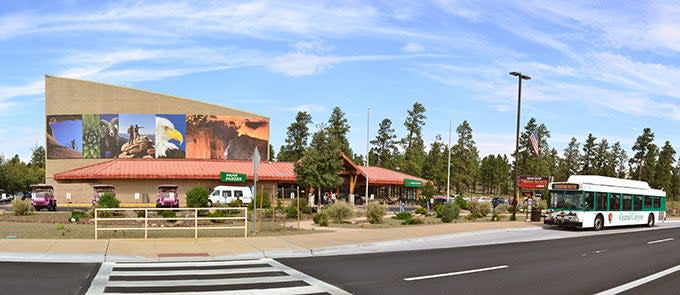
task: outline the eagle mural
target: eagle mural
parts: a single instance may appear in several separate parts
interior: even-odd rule
[[[156,115],[155,138],[156,141],[155,146],[155,158],[185,158],[184,137],[186,120],[184,115]]]

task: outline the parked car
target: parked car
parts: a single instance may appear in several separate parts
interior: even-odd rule
[[[177,194],[178,185],[166,184],[164,185],[159,185],[158,190],[156,203],[156,207],[159,208],[163,207],[178,208],[179,206],[179,198]]]
[[[241,200],[244,204],[248,204],[252,202],[253,196],[250,187],[242,186],[218,186],[213,189],[213,191],[209,197],[208,204],[211,207],[218,204],[228,204],[236,200]]]
[[[486,197],[479,197],[478,199],[477,197],[477,202],[480,203],[485,202],[487,203],[491,201],[492,200],[490,200]]]
[[[9,193],[2,189],[0,189],[0,202],[8,202],[13,200],[13,195]]]
[[[57,201],[54,197],[54,190],[52,186],[47,184],[38,184],[30,186],[31,190],[31,196],[32,204],[36,211],[40,211],[41,209],[46,208],[50,211],[56,211],[57,205]]]

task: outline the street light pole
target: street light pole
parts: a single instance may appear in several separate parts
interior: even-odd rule
[[[517,184],[518,175],[517,167],[518,169],[518,164],[519,136],[520,120],[521,100],[522,80],[528,80],[532,79],[528,76],[524,75],[520,72],[510,72],[511,75],[518,77],[518,101],[517,108],[516,131],[515,158],[515,165],[513,181],[513,208],[512,213],[511,220],[516,220],[516,213],[518,198],[518,191]]]
[[[450,166],[451,162],[451,126],[452,122],[450,119],[449,125],[449,129],[448,148],[448,153],[447,172],[447,201],[449,200],[450,196],[450,176],[451,170]]]

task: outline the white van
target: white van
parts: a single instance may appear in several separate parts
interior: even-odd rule
[[[214,189],[210,196],[209,195],[208,205],[212,207],[213,205],[220,204],[228,204],[238,199],[239,199],[245,204],[251,203],[253,198],[252,193],[250,187],[240,186],[218,186],[214,188]]]

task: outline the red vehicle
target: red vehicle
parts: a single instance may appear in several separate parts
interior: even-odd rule
[[[99,200],[104,193],[111,193],[115,198],[115,189],[113,185],[105,184],[97,184],[93,185],[94,192],[93,196],[92,203],[95,207],[98,204]]]
[[[57,202],[54,196],[54,191],[53,186],[45,184],[30,185],[31,191],[31,196],[32,204],[36,211],[40,211],[41,209],[46,208],[50,211],[56,211],[57,206]]]
[[[157,208],[163,207],[178,208],[179,206],[179,198],[177,193],[178,185],[167,184],[165,185],[159,185],[158,190],[156,204]]]

